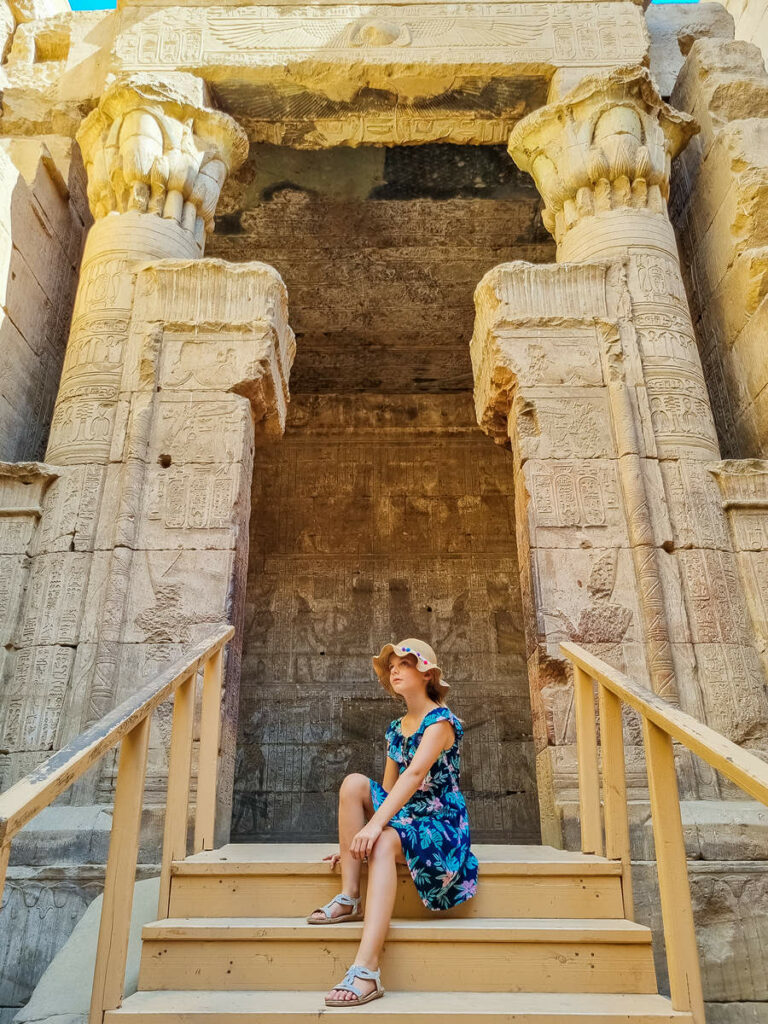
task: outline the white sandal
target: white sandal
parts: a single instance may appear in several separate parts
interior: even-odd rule
[[[363,919],[363,914],[360,909],[361,897],[354,898],[343,893],[339,893],[323,906],[316,909],[313,913],[321,912],[325,913],[325,919],[309,917],[305,920],[310,924],[323,925],[352,921],[359,921]],[[335,916],[331,916],[331,907],[335,903],[345,906],[349,906],[353,909],[347,913]]]
[[[332,1007],[343,1006],[358,1006],[378,998],[384,995],[384,991],[380,981],[380,968],[375,971],[361,965],[352,965],[347,971],[342,982],[333,988],[352,992],[357,998],[349,1000],[325,997],[325,1004]],[[356,977],[375,980],[376,988],[363,997],[360,989],[352,983]]]

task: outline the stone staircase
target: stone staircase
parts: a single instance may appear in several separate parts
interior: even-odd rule
[[[481,871],[476,897],[452,911],[432,912],[422,906],[405,867],[400,868],[396,905],[381,964],[385,997],[358,1008],[326,1008],[322,998],[353,961],[363,923],[311,926],[305,916],[340,890],[339,875],[321,858],[332,849],[324,844],[237,844],[192,856],[172,864],[169,917],[144,926],[138,991],[105,1016],[105,1024],[296,1024],[334,1015],[359,1014],[371,1022],[483,1022],[633,1024],[692,1021],[691,1014],[674,1011],[669,1000],[658,994],[649,929],[625,919],[620,862],[546,847],[475,845]]]

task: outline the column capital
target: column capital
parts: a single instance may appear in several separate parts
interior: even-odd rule
[[[77,133],[88,176],[88,199],[95,219],[111,214],[135,211],[172,219],[193,233],[202,244],[204,232],[212,230],[215,209],[226,175],[239,167],[248,154],[248,141],[245,132],[232,117],[207,105],[207,91],[204,81],[190,74],[170,73],[160,81],[153,76],[138,74],[115,82],[104,93],[97,108],[86,117]]]
[[[639,65],[585,78],[560,101],[538,109],[520,121],[511,132],[508,151],[520,169],[531,174],[545,202],[543,222],[559,244],[570,229],[586,217],[621,208],[644,209],[663,214],[666,210],[671,161],[699,128],[689,115],[675,110],[662,100],[648,71]]]

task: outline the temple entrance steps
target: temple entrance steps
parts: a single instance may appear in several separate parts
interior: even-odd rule
[[[322,997],[352,964],[363,923],[315,926],[306,923],[305,916],[340,890],[340,874],[321,858],[334,849],[326,844],[233,844],[172,863],[168,918],[144,925],[138,991],[105,1016],[105,1024],[289,1024],[357,1012],[370,1021],[518,1024],[568,1024],[575,1021],[603,1024],[661,1024],[693,1021],[690,1013],[673,1011],[670,1001],[658,994],[649,930],[625,917],[621,863],[596,856],[532,846],[473,846],[481,865],[477,896],[451,911],[432,912],[421,904],[405,867],[400,868],[395,910],[381,962],[385,997],[358,1008],[326,1008]]]

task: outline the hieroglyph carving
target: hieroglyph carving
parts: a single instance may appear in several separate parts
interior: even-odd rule
[[[87,695],[82,713],[87,723],[109,711],[130,677],[131,648],[138,644],[182,644],[199,640],[214,622],[238,621],[245,571],[255,422],[267,437],[278,437],[284,428],[288,397],[288,380],[296,343],[288,322],[287,293],[276,270],[262,263],[228,264],[220,260],[168,260],[147,264],[137,271],[129,350],[120,402],[127,408],[115,436],[98,533],[99,551],[91,576],[84,640],[93,645],[79,681]],[[234,758],[233,722],[229,722],[222,745],[224,763]],[[235,659],[230,656],[226,668],[231,703],[238,684]]]
[[[523,119],[512,132],[508,149],[518,165],[533,176],[545,202],[545,224],[557,239],[559,261],[615,258],[625,264],[631,318],[641,361],[656,447],[660,456],[700,459],[716,458],[719,452],[709,401],[692,327],[673,234],[666,212],[671,160],[697,129],[691,118],[670,108],[659,96],[646,69],[625,67],[604,75],[586,78],[560,102],[547,106]]]
[[[738,564],[746,593],[749,611],[763,658],[768,663],[768,461],[755,460],[728,460],[709,466],[719,486],[738,557]]]
[[[718,456],[719,449],[707,391],[677,257],[654,251],[633,252],[629,262],[628,282],[632,300],[633,320],[648,393],[652,425],[660,454],[673,457],[709,459]]]
[[[648,50],[648,37],[640,8],[630,3],[463,3],[425,2],[399,5],[388,3],[360,6],[334,3],[290,5],[267,4],[194,6],[123,7],[114,46],[115,60],[124,73],[171,68],[196,72],[202,67],[227,101],[229,110],[244,123],[252,141],[310,149],[342,145],[383,145],[437,142],[483,145],[504,143],[516,121],[543,101],[549,78],[557,67],[610,67],[623,60],[644,61]]]
[[[531,499],[535,510],[536,522],[539,527],[590,526],[606,526],[610,515],[620,507],[619,498],[613,474],[608,467],[601,464],[594,465],[589,461],[580,462],[577,467],[559,461],[537,467],[530,475]]]

